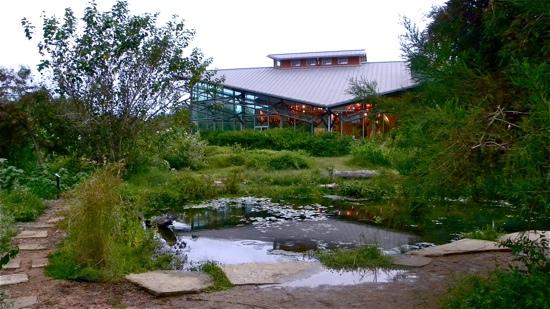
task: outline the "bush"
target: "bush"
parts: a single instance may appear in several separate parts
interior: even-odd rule
[[[259,150],[257,151],[250,151],[248,156],[246,156],[246,161],[245,165],[249,167],[268,170],[302,169],[310,168],[312,164],[310,160],[305,156],[301,154],[288,151],[273,152],[269,151]]]
[[[160,156],[169,163],[171,168],[179,169],[186,168],[197,169],[205,165],[205,149],[206,145],[200,138],[198,134],[190,134],[182,129],[167,129],[167,133],[164,133],[165,136],[159,137],[160,143]]]
[[[211,144],[223,146],[231,146],[237,144],[243,147],[257,149],[288,150],[302,150],[314,156],[337,156],[349,154],[352,141],[351,137],[341,137],[338,135],[333,135],[327,134],[319,136],[313,135],[306,131],[276,128],[264,131],[251,130],[237,131],[215,131],[202,133],[202,137]]]
[[[74,194],[73,204],[66,218],[65,228],[67,232],[67,238],[57,251],[51,255],[47,272],[51,277],[75,280],[100,281],[118,280],[126,273],[143,271],[155,266],[152,258],[155,247],[152,235],[143,229],[137,213],[128,205],[123,203],[119,190],[121,183],[119,166],[109,166],[98,171],[87,181],[78,186]]]
[[[391,166],[391,161],[389,152],[386,148],[382,146],[379,140],[366,140],[360,143],[353,145],[351,150],[352,156],[352,161],[356,164],[363,166]]]
[[[391,261],[389,257],[384,255],[378,247],[373,245],[367,245],[351,249],[338,249],[321,251],[315,254],[315,255],[323,265],[329,268],[341,270],[341,269],[348,270],[363,268],[389,268],[391,265]]]
[[[41,199],[29,191],[21,189],[16,189],[9,193],[0,195],[0,211],[4,214],[10,215],[17,221],[24,221],[22,222],[32,221],[42,214],[45,208]]]
[[[498,271],[491,274],[486,278],[474,275],[465,278],[455,283],[450,289],[443,301],[443,308],[514,308],[550,308],[550,275],[542,273],[527,275],[514,271]]]
[[[5,212],[0,208],[0,267],[9,261],[9,260],[13,254],[14,256],[17,251],[12,244],[11,239],[15,234],[15,230],[13,224],[13,219],[9,213]]]
[[[156,170],[150,170],[129,179],[129,183],[123,189],[123,195],[126,200],[136,205],[146,216],[184,209],[186,204],[190,202],[215,197],[219,192],[214,186],[212,180],[208,177],[198,176],[191,173],[183,172],[163,172]]]

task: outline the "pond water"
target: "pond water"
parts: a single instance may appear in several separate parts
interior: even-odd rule
[[[243,197],[231,199],[223,198],[191,206],[181,213],[163,217],[165,222],[167,218],[177,221],[182,230],[160,228],[160,240],[165,243],[164,249],[181,257],[188,269],[206,261],[214,261],[222,264],[265,263],[284,261],[303,261],[317,263],[315,259],[308,255],[311,250],[331,248],[343,248],[366,244],[375,244],[387,254],[396,254],[431,245],[425,242],[443,243],[455,238],[458,233],[494,225],[506,231],[515,229],[522,224],[509,208],[470,204],[461,202],[448,202],[443,205],[426,207],[404,213],[396,212],[389,220],[382,220],[382,224],[400,229],[392,229],[373,224],[382,211],[392,209],[391,200],[382,205],[359,205],[355,203],[342,203],[329,207],[318,204],[295,206],[272,202],[266,198]],[[343,285],[370,282],[382,282],[412,279],[408,272],[400,270],[335,271],[320,267],[318,271],[305,277],[294,279],[277,286],[296,286]]]
[[[319,263],[307,253],[311,250],[330,248],[352,247],[363,244],[374,244],[386,250],[419,242],[420,238],[412,234],[339,219],[330,209],[317,204],[297,207],[293,207],[277,203],[272,203],[269,199],[255,198],[239,198],[235,199],[220,199],[193,206],[184,212],[173,216],[172,220],[182,223],[179,227],[188,226],[182,231],[166,228],[159,229],[166,250],[180,256],[185,262],[185,268],[190,268],[207,261],[214,261],[221,264],[266,263],[293,261]],[[294,278],[275,286],[304,287],[313,287],[323,285],[345,285],[372,282],[386,282],[408,278],[404,270],[383,270],[335,271],[319,266],[317,271],[298,278]]]

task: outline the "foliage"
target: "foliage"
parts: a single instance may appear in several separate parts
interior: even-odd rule
[[[372,179],[374,180],[354,180],[342,182],[339,182],[337,188],[336,192],[340,195],[355,198],[362,198],[367,199],[373,201],[378,201],[387,198],[395,196],[396,191],[393,185],[391,180],[385,180],[381,181]],[[390,179],[396,179],[389,176],[378,176],[381,177],[387,177]]]
[[[68,236],[58,250],[50,256],[50,262],[46,272],[52,277],[76,280],[99,281],[119,280],[125,273],[142,271],[154,266],[153,256],[155,245],[151,234],[143,229],[134,209],[125,204],[120,195],[119,188],[121,184],[120,173],[120,166],[109,166],[98,171],[88,180],[78,186],[74,193],[73,204],[66,217],[65,228]]]
[[[214,187],[213,181],[210,177],[197,175],[187,172],[174,172],[154,170],[148,170],[138,174],[134,175],[128,180],[128,184],[124,186],[123,193],[124,199],[133,204],[147,216],[163,213],[170,211],[177,211],[185,208],[187,204],[191,202],[215,197],[219,193],[218,189]]]
[[[350,270],[364,268],[389,268],[391,265],[391,261],[389,257],[384,255],[378,247],[373,245],[365,245],[351,249],[338,249],[321,251],[315,254],[315,255],[324,266],[334,269],[339,269]]]
[[[354,144],[351,150],[352,158],[353,162],[361,166],[391,166],[391,161],[389,150],[381,144],[381,139],[367,139],[360,143]]]
[[[504,233],[502,233],[495,229],[493,228],[487,227],[483,229],[478,229],[474,231],[465,233],[463,235],[464,238],[475,239],[486,240],[491,241],[495,241]]]
[[[191,134],[186,132],[182,129],[175,129],[173,133],[165,133],[169,137],[159,137],[160,141],[164,146],[160,153],[162,158],[168,162],[171,168],[179,169],[184,168],[198,169],[205,164],[205,157],[204,153],[206,144],[201,140],[199,134]]]
[[[519,261],[525,269],[527,273],[533,274],[538,272],[548,274],[550,271],[550,259],[547,258],[547,254],[550,249],[550,240],[543,234],[535,241],[531,240],[526,233],[515,240],[509,239],[500,244],[511,249],[515,257],[515,260]],[[518,268],[517,271],[523,271],[523,269]]]
[[[219,265],[218,266],[215,262],[210,261],[203,263],[200,267],[200,271],[207,273],[212,279],[214,283],[208,290],[212,292],[215,291],[221,291],[229,289],[233,286]]]
[[[0,267],[8,262],[9,258],[17,252],[13,245],[11,241],[12,237],[15,236],[15,231],[13,223],[14,219],[8,212],[0,211]],[[0,210],[3,208],[0,204]]]
[[[264,131],[251,130],[237,131],[219,131],[203,132],[202,137],[212,145],[229,146],[236,144],[246,148],[261,149],[284,150],[302,150],[313,156],[331,156],[344,155],[349,153],[352,141],[351,137],[342,137],[335,135],[329,135],[329,134],[318,136],[313,135],[305,131],[278,128]]]
[[[18,189],[13,190],[9,193],[4,194],[0,194],[0,211],[4,214],[13,217],[17,221],[25,222],[34,220],[43,213],[45,207],[41,199],[32,193],[26,190],[18,188]]]
[[[534,308],[546,308],[550,307],[550,297],[548,292],[550,289],[550,275],[543,273],[539,273],[531,275],[526,275],[516,271],[498,271],[491,274],[486,278],[474,275],[464,278],[453,285],[444,299],[442,307],[447,308]]]
[[[32,84],[31,74],[31,70],[27,67],[21,66],[17,72],[6,68],[0,68],[0,103],[5,103],[11,101],[16,101],[20,97],[29,92],[33,91],[35,88]]]
[[[85,8],[81,26],[70,7],[66,9],[62,20],[44,15],[41,39],[37,46],[43,58],[38,67],[41,72],[49,72],[56,86],[56,92],[74,104],[73,119],[83,144],[82,151],[98,160],[115,161],[126,157],[132,149],[139,134],[143,129],[145,121],[185,104],[190,90],[195,83],[212,75],[206,68],[211,61],[204,58],[199,49],[193,49],[189,54],[186,50],[194,36],[194,31],[186,29],[184,23],[175,16],[163,26],[157,26],[158,14],[130,15],[127,1],[118,0],[109,12],[100,12],[93,1]],[[34,35],[34,27],[25,17],[22,22],[27,38],[31,39]]]

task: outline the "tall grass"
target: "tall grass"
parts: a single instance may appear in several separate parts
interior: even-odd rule
[[[50,264],[46,270],[49,275],[58,278],[95,281],[106,281],[120,279],[125,273],[140,271],[153,266],[152,257],[155,245],[150,234],[143,229],[137,215],[130,206],[123,202],[119,190],[121,184],[120,171],[120,166],[111,166],[98,171],[87,181],[78,186],[74,193],[73,204],[66,218],[65,227],[68,236],[57,252],[50,256]]]

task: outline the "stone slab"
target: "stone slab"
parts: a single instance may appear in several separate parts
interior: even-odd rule
[[[38,300],[37,296],[28,296],[24,297],[20,297],[8,300],[11,306],[8,308],[16,309],[29,308],[37,304]]]
[[[2,269],[15,269],[19,268],[21,264],[21,260],[19,257],[15,257],[15,258],[10,259],[8,263],[2,266]]]
[[[31,230],[23,230],[14,238],[18,239],[37,238],[45,238],[48,236],[48,232],[45,230],[39,230],[35,231]]]
[[[31,243],[32,244],[22,244],[18,245],[19,249],[19,250],[23,251],[24,250],[29,251],[44,250],[48,248],[45,246],[44,245]]]
[[[48,223],[56,223],[61,221],[65,218],[63,217],[56,217],[52,218],[46,221]]]
[[[31,225],[30,224],[29,228],[34,229],[36,229],[51,228],[55,226],[54,224],[44,223],[36,223]]]
[[[0,276],[0,286],[9,285],[27,282],[28,280],[28,274],[19,273],[17,274],[4,275]]]
[[[396,255],[391,257],[392,261],[392,264],[400,266],[411,267],[422,267],[431,263],[432,259],[428,257],[417,255]]]
[[[409,252],[408,254],[424,256],[428,257],[435,256],[441,256],[457,254],[476,253],[480,252],[503,251],[510,251],[510,249],[505,247],[499,247],[497,242],[483,240],[471,239],[463,239],[450,243],[438,246],[430,247],[419,250]]]
[[[31,268],[37,268],[44,267],[48,265],[48,259],[46,258],[33,258],[31,262]]]
[[[314,271],[320,267],[317,263],[297,262],[280,262],[278,263],[252,263],[228,265],[222,265],[221,267],[231,283],[234,285],[269,284],[274,284],[281,283],[290,278],[299,276],[305,273]]]
[[[350,179],[355,178],[369,178],[377,176],[379,174],[375,171],[371,170],[361,170],[345,171],[341,171],[335,170],[332,172],[332,176],[335,177]]]
[[[153,271],[144,273],[127,275],[126,279],[135,284],[145,289],[149,292],[157,296],[166,296],[200,292],[213,284],[212,279],[207,274],[198,272],[168,271]]]
[[[550,231],[542,231],[528,230],[530,231],[525,231],[512,233],[501,236],[498,240],[503,242],[510,239],[510,240],[514,241],[526,236],[529,240],[536,242],[540,242],[541,238],[546,238],[549,242],[550,240]]]

